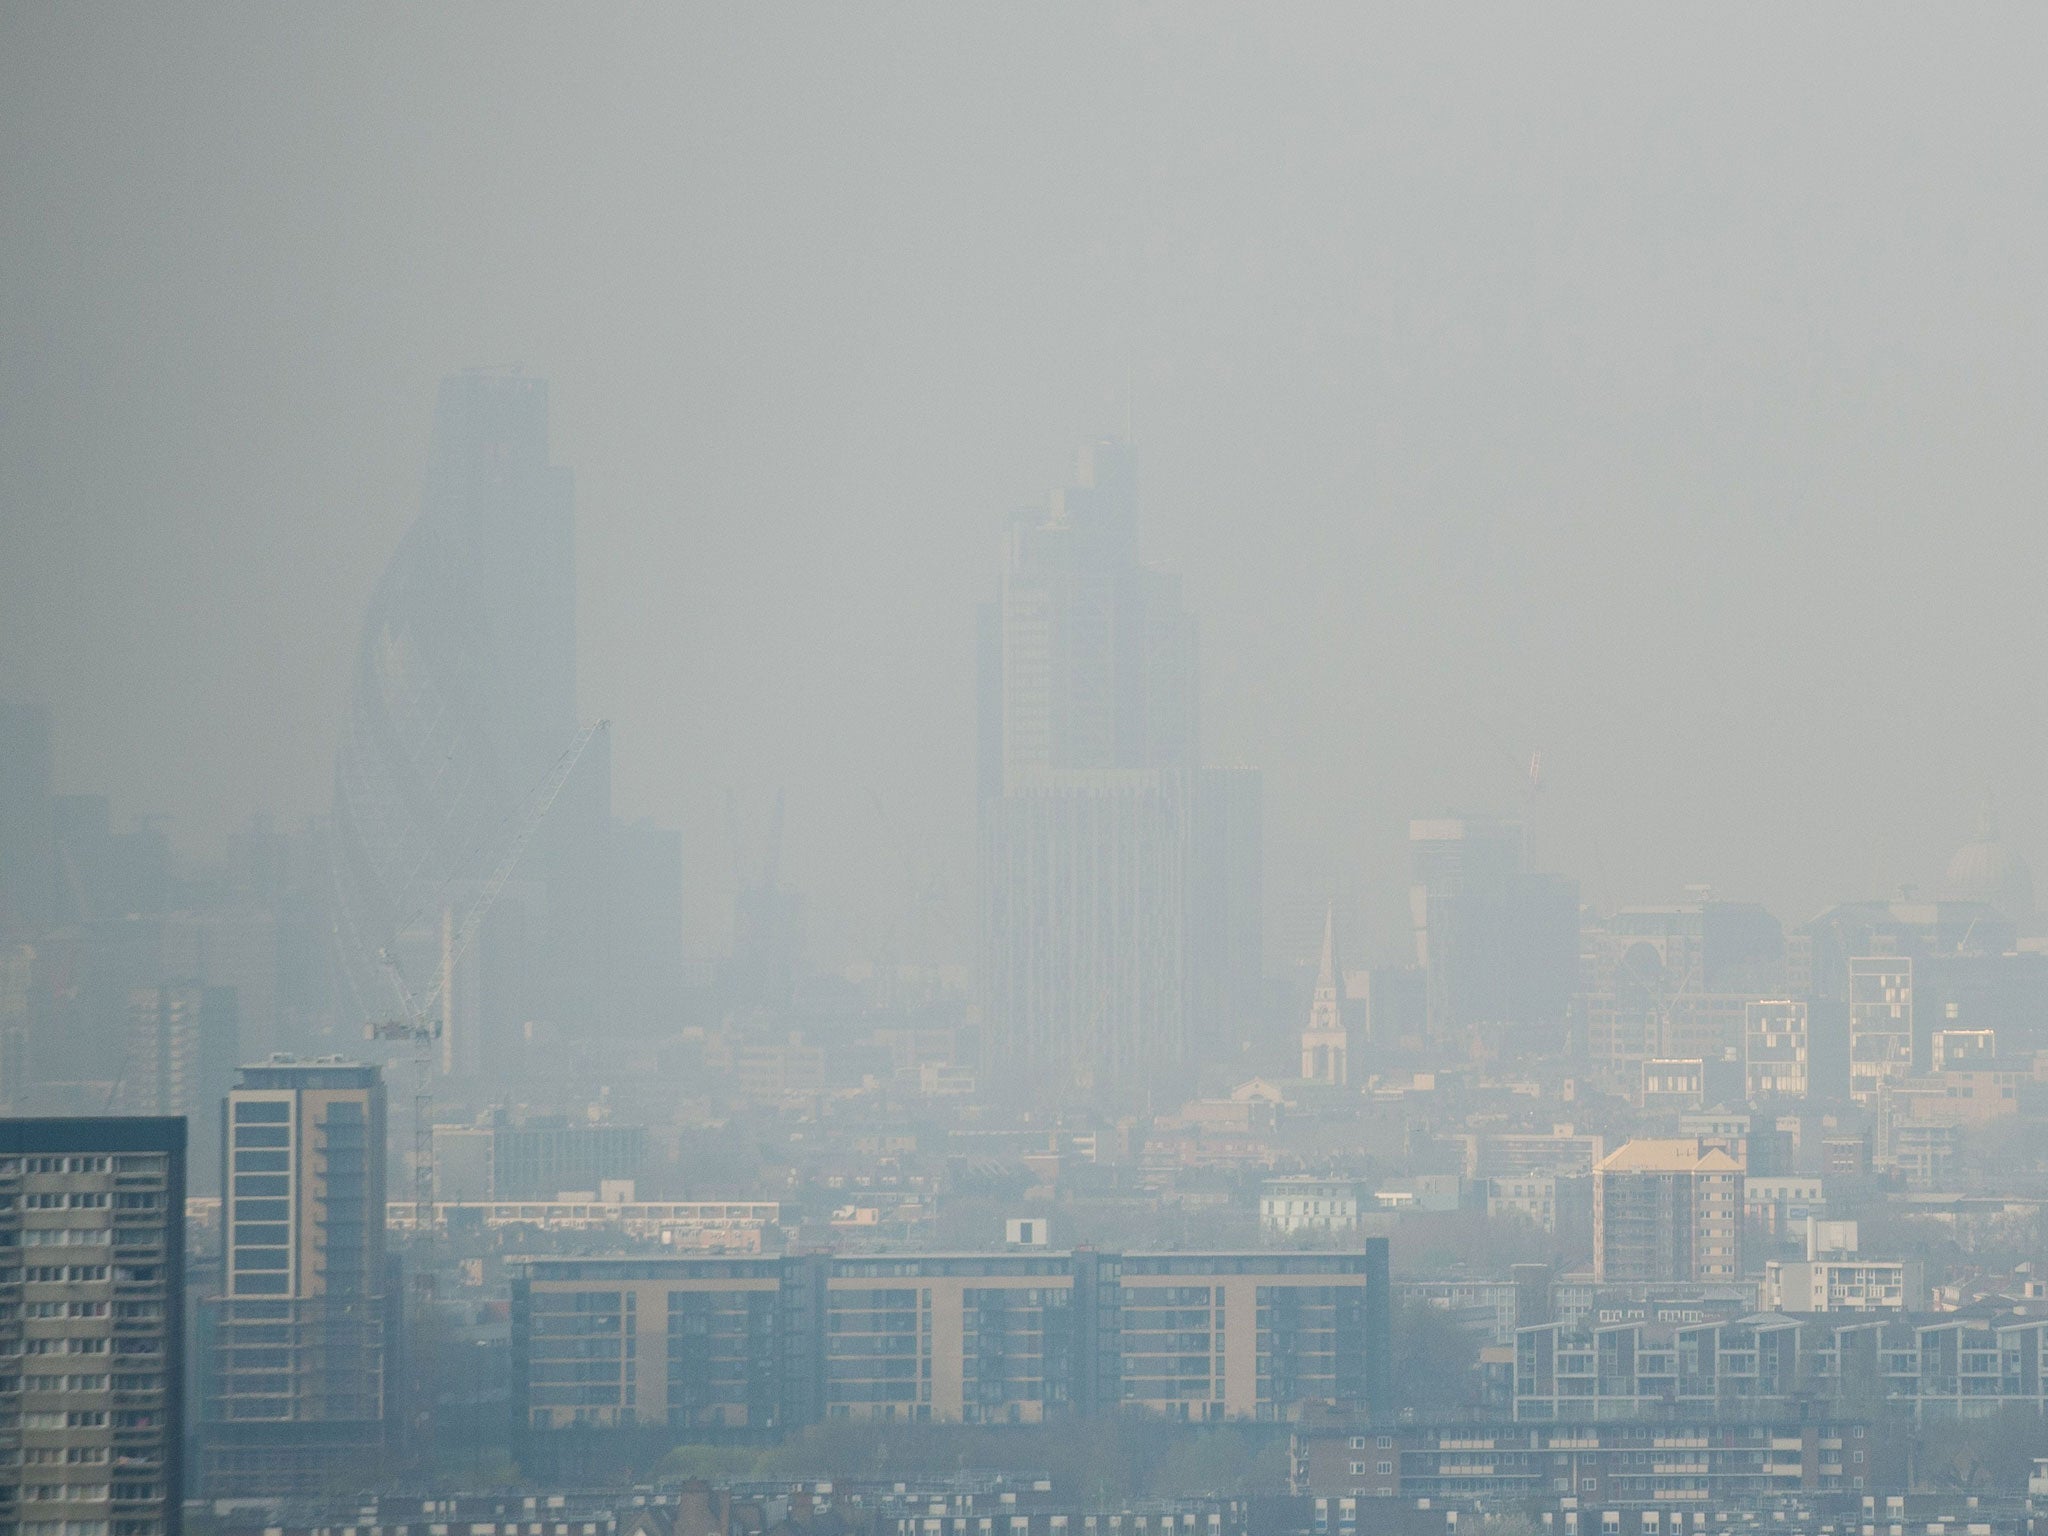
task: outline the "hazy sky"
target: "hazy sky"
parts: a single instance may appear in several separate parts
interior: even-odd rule
[[[198,848],[258,809],[286,818],[324,809],[361,605],[415,508],[436,378],[465,364],[516,362],[552,380],[556,456],[579,477],[582,711],[614,718],[619,808],[686,828],[698,947],[730,871],[723,793],[790,794],[787,868],[811,892],[820,951],[869,939],[905,901],[905,864],[946,870],[966,924],[972,867],[972,602],[992,585],[1001,514],[1061,481],[1080,436],[1120,426],[1133,381],[1149,556],[1181,569],[1203,623],[1209,755],[1266,768],[1273,923],[1340,889],[1382,947],[1398,930],[1407,817],[1453,806],[1516,811],[1531,751],[1547,770],[1531,810],[1537,853],[1601,900],[1662,899],[1697,881],[1802,918],[1826,900],[1933,881],[1989,786],[2019,847],[2048,857],[2043,651],[2048,381],[2048,12],[2018,7],[555,6],[64,6],[0,4],[0,687],[58,709],[62,785],[109,790],[120,812],[166,809]]]

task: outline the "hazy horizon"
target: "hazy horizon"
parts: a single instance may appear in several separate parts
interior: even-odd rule
[[[1361,959],[1401,942],[1408,819],[1456,808],[1528,816],[1534,856],[1600,904],[1672,900],[1696,883],[1802,921],[1827,902],[1935,886],[1988,792],[2022,854],[2048,852],[2047,727],[2025,658],[2048,642],[2040,579],[2048,360],[2039,88],[2048,20],[2035,10],[1434,11],[1058,5],[1016,10],[78,9],[0,10],[0,690],[55,710],[59,788],[110,793],[118,815],[168,812],[181,847],[207,849],[250,816],[324,813],[363,606],[417,506],[437,379],[469,365],[514,363],[551,383],[553,458],[576,473],[581,715],[614,721],[617,810],[683,829],[691,953],[713,953],[728,874],[727,789],[755,826],[787,788],[786,873],[807,896],[814,957],[854,953],[908,900],[906,864],[941,870],[958,910],[956,960],[972,955],[974,604],[994,589],[1004,515],[1066,483],[1081,438],[1136,427],[1145,558],[1181,572],[1201,627],[1206,755],[1265,770],[1268,961],[1291,961],[1327,895],[1353,913]]]

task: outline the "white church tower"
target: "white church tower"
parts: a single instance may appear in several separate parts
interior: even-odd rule
[[[1326,909],[1326,918],[1319,972],[1308,1021],[1301,1038],[1302,1052],[1301,1078],[1305,1081],[1348,1086],[1348,1037],[1342,1015],[1341,998],[1342,972],[1338,965],[1334,935],[1334,905]]]

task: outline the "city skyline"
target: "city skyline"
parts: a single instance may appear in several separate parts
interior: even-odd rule
[[[519,359],[554,386],[556,458],[580,473],[583,717],[620,720],[618,810],[685,831],[694,953],[710,953],[725,862],[723,794],[789,788],[789,865],[827,942],[872,943],[863,872],[900,859],[872,798],[964,892],[972,871],[970,606],[1007,507],[1057,479],[1072,442],[1134,422],[1161,513],[1149,547],[1184,576],[1212,643],[1204,710],[1213,761],[1258,763],[1269,777],[1269,887],[1310,913],[1343,896],[1381,948],[1399,942],[1405,821],[1447,811],[1529,815],[1537,857],[1609,905],[1705,883],[1798,920],[1835,899],[1933,881],[1990,787],[2015,845],[2040,856],[2048,818],[2028,766],[2048,753],[2032,711],[2003,709],[2036,642],[2025,569],[1986,551],[2031,547],[2041,303],[2025,265],[2032,194],[2007,171],[2036,132],[2017,46],[1969,48],[1952,59],[1968,108],[1912,125],[1896,116],[1905,59],[1947,58],[1932,18],[1850,44],[1818,19],[1779,18],[1764,57],[1707,27],[1681,28],[1702,92],[1658,90],[1679,68],[1648,22],[1360,27],[1279,27],[1265,64],[1235,76],[1203,22],[1147,26],[1121,14],[1082,63],[1022,24],[991,21],[879,43],[684,20],[630,51],[554,22],[492,37],[508,92],[478,103],[445,21],[303,56],[278,18],[245,35],[306,91],[253,101],[227,57],[167,28],[101,50],[83,18],[18,20],[8,124],[48,120],[109,192],[84,227],[106,270],[64,260],[61,162],[46,148],[9,181],[9,305],[42,356],[75,343],[81,376],[7,377],[0,668],[65,714],[58,773],[206,848],[262,808],[284,825],[323,806],[360,605],[417,505],[432,390],[452,370]],[[192,173],[128,114],[86,115],[85,57],[113,89],[191,127],[253,190],[162,210],[147,189]],[[388,67],[438,113],[386,104],[420,180],[387,181],[369,122],[321,105]],[[261,213],[299,180],[287,143],[339,177],[340,217],[319,232]],[[331,309],[239,287],[220,250],[327,278]],[[906,122],[816,89],[856,57],[917,108]],[[431,123],[474,107],[533,176],[501,178],[480,147],[434,139]],[[863,134],[920,176],[818,178],[818,157]],[[545,83],[560,62],[618,84],[606,114],[565,117]],[[619,168],[553,218],[538,189],[583,154]],[[1199,107],[1235,78],[1248,137],[1226,156]],[[951,248],[917,251],[944,195],[986,214]],[[639,61],[671,56],[702,89],[673,109]],[[928,83],[1010,59],[986,106]],[[183,307],[126,298],[144,248]],[[716,147],[735,133],[759,150],[760,177],[728,177]],[[1926,700],[1923,729],[1884,733],[1894,696]],[[1556,94],[1522,58],[1550,58],[1583,88]],[[827,228],[843,260],[791,262]],[[95,423],[91,457],[66,446],[65,420]],[[105,238],[124,209],[159,238]],[[999,148],[1016,120],[1034,125],[1021,160]],[[1828,79],[1835,111],[1808,115],[1812,77]],[[1524,806],[1527,762],[1542,754],[1544,787]],[[1294,109],[1315,152],[1290,162]],[[270,130],[238,137],[237,101]],[[656,172],[628,150],[673,144]],[[245,292],[248,324],[209,294]]]
[[[1226,0],[601,8],[456,0],[391,12],[172,0],[143,10],[0,3],[0,1536],[1254,1536],[2041,1536],[2048,1531],[2048,948],[2044,533],[2048,11],[1261,8]]]

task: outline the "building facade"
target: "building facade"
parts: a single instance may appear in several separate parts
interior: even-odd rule
[[[1635,1320],[1605,1324],[1556,1322],[1517,1329],[1513,1414],[1520,1421],[1602,1421],[1749,1414],[1921,1420],[1975,1419],[2015,1409],[2048,1414],[2048,1370],[2044,1370],[2048,1317],[1979,1308],[1968,1313],[1761,1313],[1689,1323]]]
[[[531,1442],[593,1430],[643,1430],[670,1437],[783,1432],[831,1418],[998,1424],[1135,1409],[1182,1422],[1288,1420],[1313,1403],[1365,1409],[1375,1388],[1386,1397],[1388,1299],[1383,1238],[1357,1251],[1321,1253],[1196,1254],[1028,1253],[973,1255],[528,1260],[513,1284],[513,1366],[516,1430]]]
[[[1907,1080],[1913,1073],[1914,1012],[1913,1007],[1914,960],[1909,956],[1886,955],[1851,958],[1848,964],[1849,1084],[1851,1096],[1860,1103],[1874,1102],[1886,1086]]]
[[[1726,1152],[1695,1139],[1639,1139],[1627,1143],[1603,1159],[1594,1169],[1594,1278],[1597,1283],[1644,1281],[1733,1281],[1742,1275],[1743,1164]]]
[[[1138,563],[1136,454],[1127,443],[1099,441],[1085,448],[1076,484],[1055,497],[1050,511],[1019,514],[1009,525],[999,597],[981,612],[979,665],[980,979],[990,1065],[1046,1091],[1121,1094],[1173,1083],[1215,1052],[1233,1049],[1261,1002],[1261,784],[1256,770],[1203,768],[1199,755],[1197,634],[1176,578]]]
[[[183,1502],[185,1122],[171,1117],[0,1120],[0,1441],[0,1523],[11,1531],[79,1536],[178,1536]]]
[[[263,1065],[244,1067],[224,1106],[223,1295],[210,1300],[212,1345],[203,1403],[201,1483],[206,1497],[229,1498],[313,1493],[373,1469],[384,1447],[387,1343],[392,1306],[385,1254],[386,1097],[379,1068],[330,1058],[306,1062],[278,1056]]]
[[[1304,1176],[1268,1179],[1261,1185],[1259,1211],[1262,1230],[1282,1235],[1347,1232],[1356,1230],[1360,1223],[1358,1187],[1355,1181]]]
[[[1748,1102],[1770,1098],[1805,1099],[1812,1090],[1809,1005],[1804,1000],[1781,999],[1752,1001],[1746,1006],[1744,1033],[1744,1094]]]
[[[1635,1527],[1644,1533],[1698,1529],[1706,1512],[1752,1506],[1787,1495],[1884,1491],[1906,1487],[1906,1460],[1900,1435],[1882,1425],[1838,1418],[1815,1421],[1752,1410],[1729,1416],[1681,1415],[1655,1426],[1612,1423],[1406,1425],[1304,1424],[1292,1436],[1293,1491],[1328,1498],[1426,1500],[1431,1509],[1480,1501],[1525,1506],[1553,1501],[1598,1515],[1603,1506],[1663,1506],[1670,1524],[1658,1520]],[[1326,1528],[1340,1536],[1343,1522],[1340,1508]],[[1590,1536],[1591,1524],[1559,1522]],[[1376,1528],[1371,1522],[1353,1522],[1359,1532]]]

